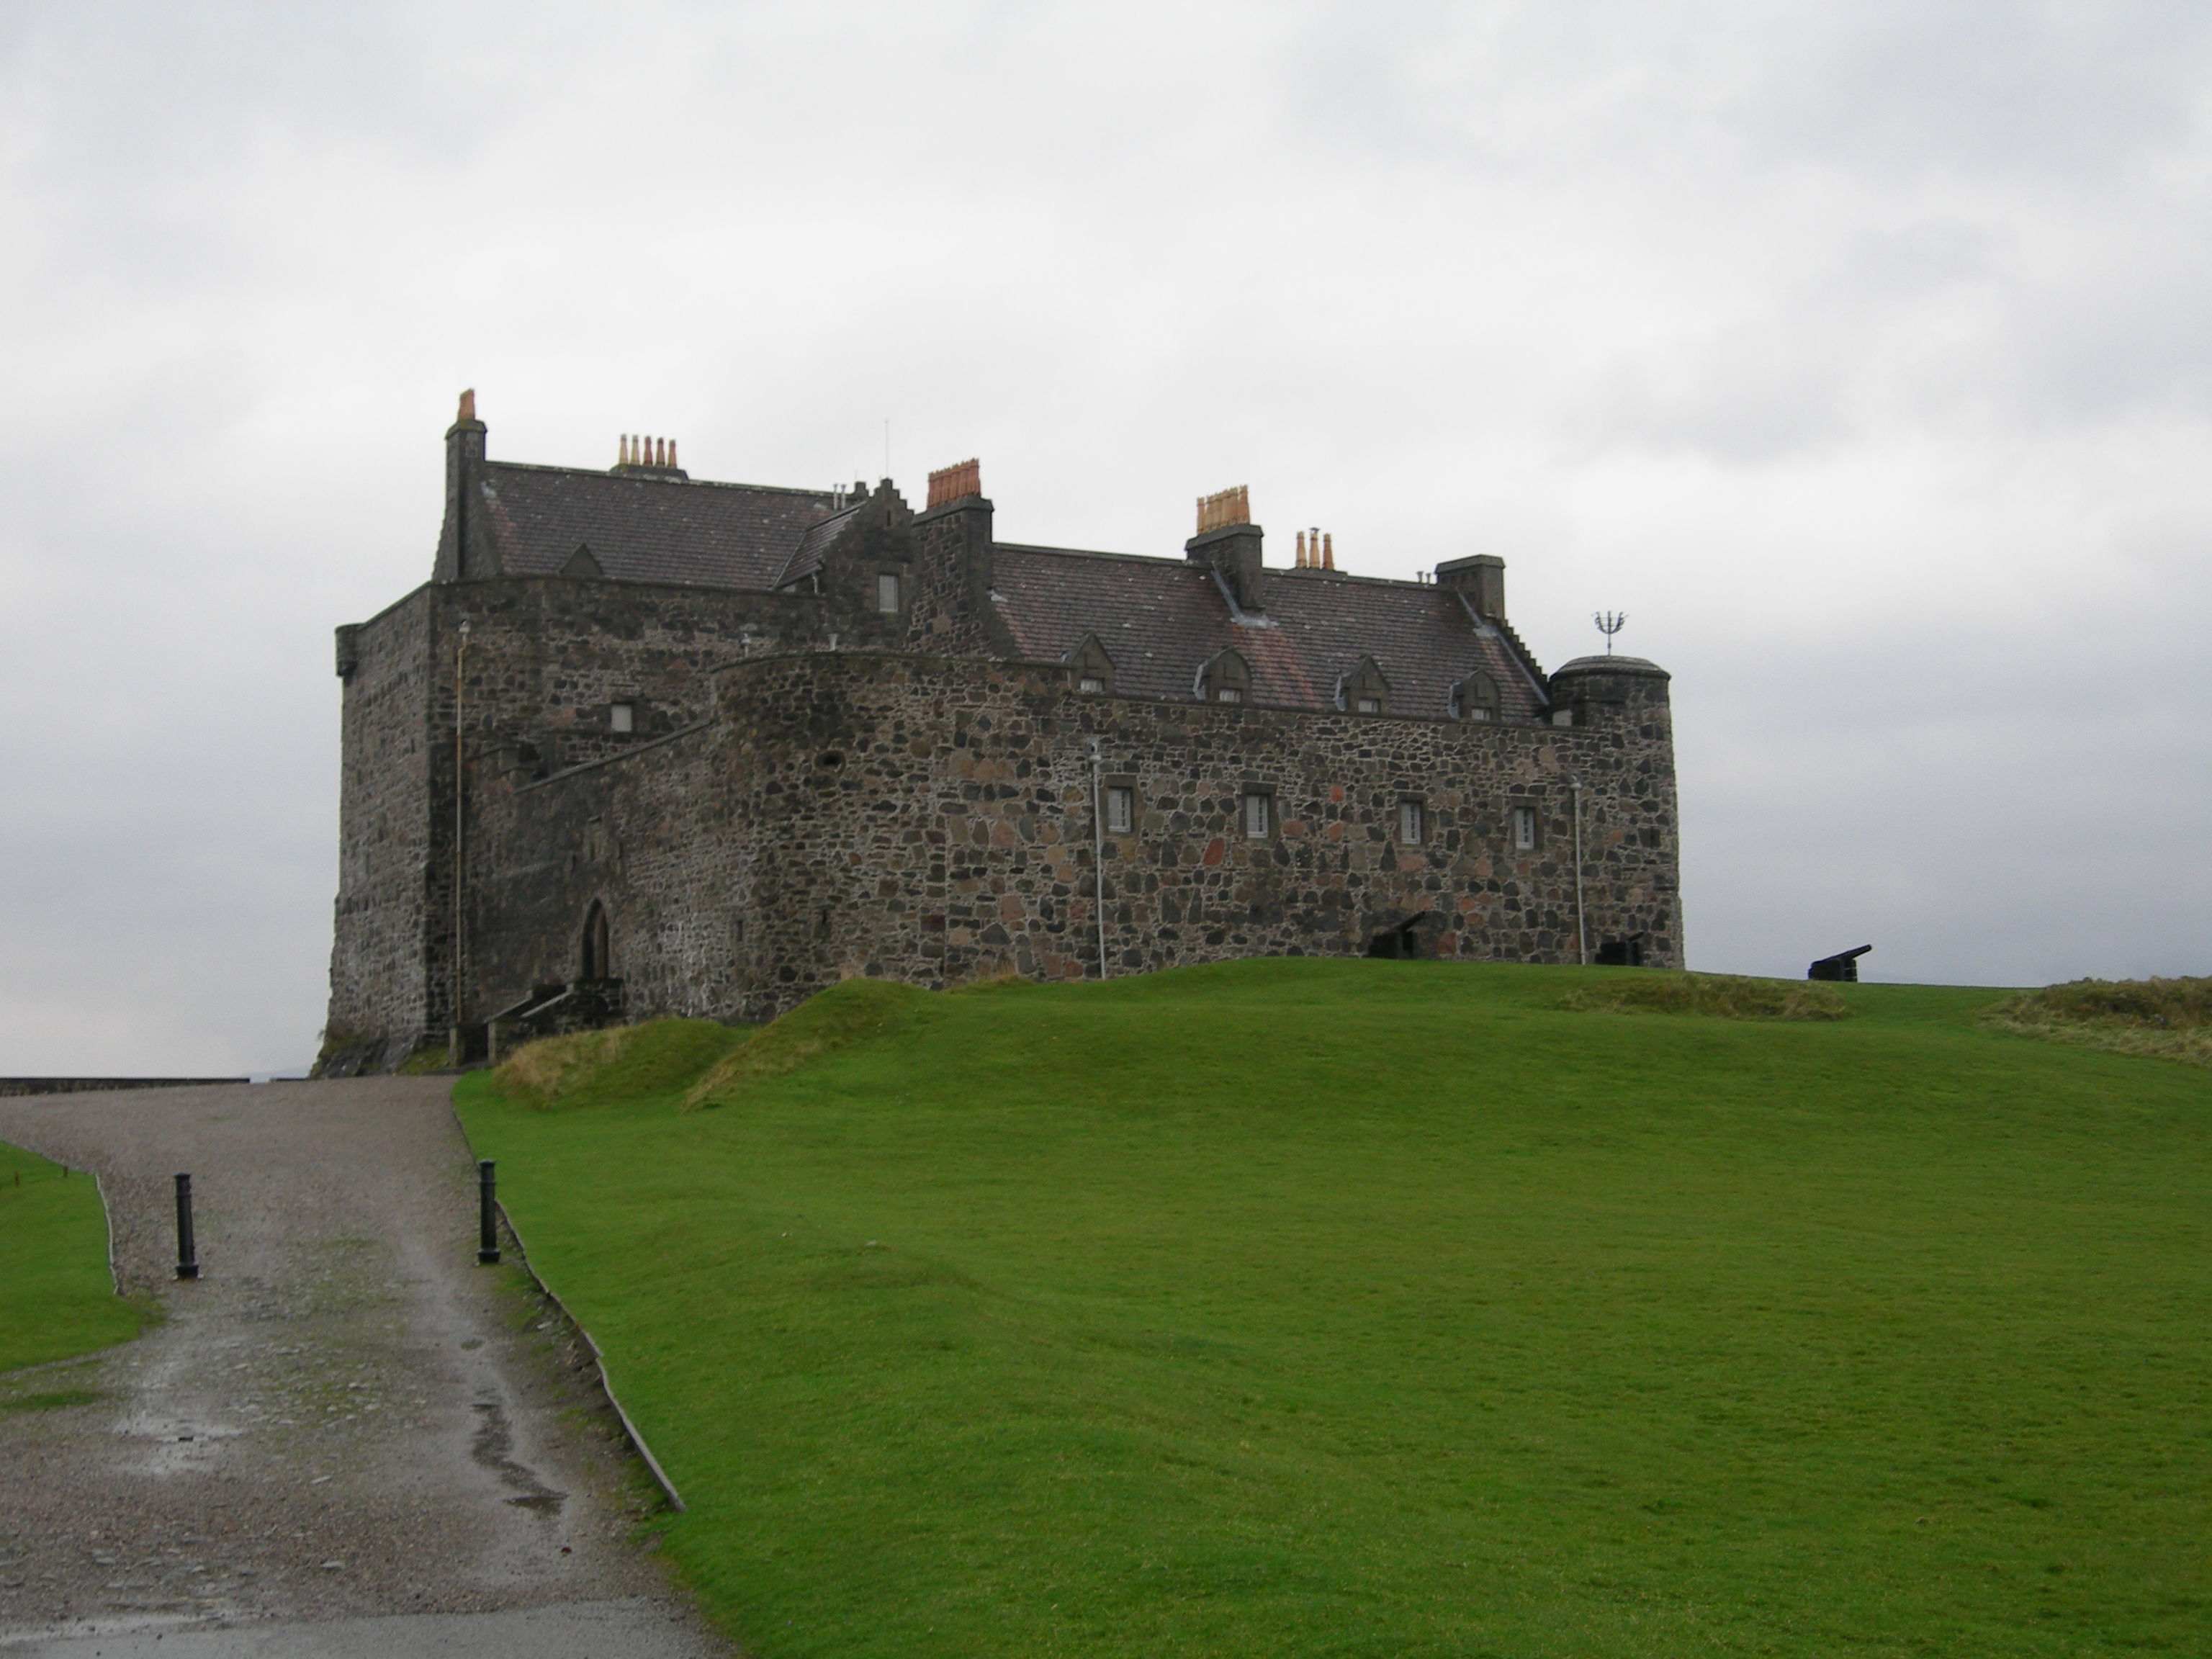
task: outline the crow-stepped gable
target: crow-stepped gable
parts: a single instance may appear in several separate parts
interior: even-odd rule
[[[1298,532],[1297,562],[1272,568],[1242,487],[1205,496],[1181,557],[1094,552],[1000,541],[975,459],[936,471],[917,513],[890,483],[793,489],[692,479],[667,439],[625,434],[606,471],[492,460],[469,393],[447,440],[445,519],[431,580],[369,621],[337,630],[343,690],[341,858],[325,1067],[382,1069],[451,1040],[473,1055],[527,1035],[666,1014],[758,1020],[855,974],[941,987],[995,973],[1071,980],[1263,953],[1681,964],[1668,676],[1640,658],[1585,656],[1547,676],[1507,621],[1501,559],[1455,558],[1415,582],[1337,570],[1333,533]]]

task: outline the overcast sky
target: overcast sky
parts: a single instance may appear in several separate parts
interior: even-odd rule
[[[455,393],[473,386],[495,458],[605,466],[623,431],[674,434],[693,476],[806,486],[883,474],[917,497],[927,468],[977,454],[1006,538],[1175,555],[1199,494],[1246,482],[1279,564],[1302,525],[1330,529],[1342,567],[1398,576],[1479,550],[1504,556],[1513,620],[1547,667],[1599,647],[1592,611],[1627,612],[1619,645],[1674,673],[1688,957],[1695,968],[1796,975],[1813,956],[1871,941],[1868,977],[2000,984],[2209,970],[2212,519],[2212,6],[2173,3],[1101,4],[13,4],[0,11],[0,1073],[268,1071],[310,1058],[321,1022],[334,888],[338,706],[330,638],[428,577]]]

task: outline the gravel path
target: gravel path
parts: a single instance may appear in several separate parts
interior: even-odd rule
[[[125,1287],[159,1296],[167,1321],[107,1354],[0,1376],[0,1654],[209,1659],[283,1655],[614,1655],[692,1659],[724,1652],[632,1538],[654,1494],[599,1395],[581,1345],[516,1267],[476,1266],[474,1168],[448,1105],[449,1079],[373,1079],[0,1099],[0,1138],[101,1176]],[[173,1282],[173,1174],[193,1175],[202,1279]],[[28,1407],[32,1395],[76,1397],[80,1403]]]

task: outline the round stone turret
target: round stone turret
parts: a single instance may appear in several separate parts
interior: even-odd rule
[[[1668,720],[1670,675],[1654,662],[1636,656],[1596,654],[1573,659],[1550,675],[1553,714],[1568,714],[1571,719],[1561,723],[1577,726],[1613,724],[1644,726]]]

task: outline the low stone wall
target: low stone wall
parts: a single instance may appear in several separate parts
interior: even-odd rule
[[[251,1079],[243,1076],[206,1078],[0,1078],[0,1097],[198,1086],[249,1083]]]

